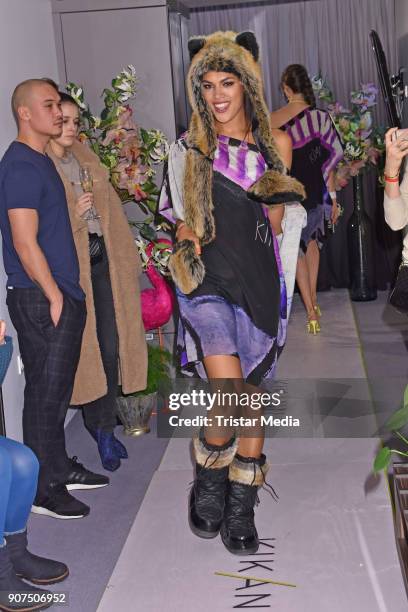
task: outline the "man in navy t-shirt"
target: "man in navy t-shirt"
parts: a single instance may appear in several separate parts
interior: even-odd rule
[[[94,488],[107,485],[109,481],[107,477],[91,473],[74,459],[68,459],[65,447],[64,423],[72,392],[86,317],[85,296],[79,284],[79,267],[71,229],[64,187],[52,160],[45,154],[45,149],[51,137],[60,135],[62,128],[62,116],[59,94],[53,86],[44,80],[32,79],[17,85],[12,98],[12,107],[18,126],[18,138],[9,147],[0,163],[0,227],[2,235],[4,264],[8,279],[7,290],[7,303],[11,319],[17,331],[20,350],[24,365],[26,382],[23,417],[24,441],[36,454],[41,464],[36,498],[32,510],[36,512],[60,518],[78,518],[89,514],[89,507],[73,497],[67,490],[78,488]]]

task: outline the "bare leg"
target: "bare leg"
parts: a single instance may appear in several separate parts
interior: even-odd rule
[[[311,298],[313,306],[317,306],[317,282],[319,266],[320,258],[320,252],[316,241],[312,239],[309,243],[307,247],[306,260],[309,276],[310,290]]]
[[[314,309],[314,305],[312,300],[311,289],[311,283],[309,275],[309,272],[306,255],[298,258],[296,274],[296,279],[301,295],[305,308],[307,313],[308,319],[316,319],[316,315]]]
[[[189,507],[189,522],[191,530],[198,536],[207,538],[214,537],[220,533],[224,546],[233,554],[255,554],[260,544],[254,521],[254,507],[256,503],[258,488],[264,484],[268,466],[265,456],[262,452],[264,437],[264,428],[253,426],[249,431],[251,437],[246,437],[246,433],[238,430],[239,440],[237,449],[231,440],[231,432],[212,430],[211,426],[204,430],[204,439],[194,441],[195,448],[201,449],[201,463],[196,449],[197,474],[190,496]],[[217,355],[204,358],[204,365],[212,388],[221,389],[227,387],[235,392],[252,392],[255,388],[243,381],[241,364],[238,357],[223,355]],[[216,406],[210,412],[222,415],[228,414],[230,407]],[[207,469],[205,461],[219,450],[221,446],[214,462]],[[222,452],[227,454],[222,456],[218,469],[216,463]]]
[[[204,360],[204,365],[209,379],[232,379],[243,382],[238,385],[237,392],[242,391],[245,389],[240,361],[238,357],[227,355],[208,356]],[[262,452],[264,440],[263,435],[255,438],[245,437],[241,437],[238,448],[238,453],[243,456],[248,457],[259,458]],[[220,446],[226,443],[230,438],[230,434],[225,437],[211,436],[211,428],[206,428],[205,433],[206,441],[211,444]]]

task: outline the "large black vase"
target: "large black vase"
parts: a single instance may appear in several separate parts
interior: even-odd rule
[[[347,232],[350,274],[350,294],[352,301],[370,301],[377,299],[377,293],[375,277],[374,252],[374,235],[373,226],[371,221],[364,209],[363,186],[363,179],[362,175],[357,175],[353,180],[353,188],[354,210],[348,222]]]

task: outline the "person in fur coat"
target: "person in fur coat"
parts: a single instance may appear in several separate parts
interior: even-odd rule
[[[61,136],[51,141],[48,153],[54,162],[65,187],[74,239],[80,266],[80,283],[86,295],[87,318],[71,403],[82,407],[86,427],[97,442],[103,466],[112,472],[120,466],[120,460],[127,457],[126,447],[113,435],[116,424],[116,398],[120,374],[120,383],[125,394],[143,390],[146,386],[147,368],[147,353],[144,329],[141,316],[139,277],[141,270],[140,258],[120,200],[109,180],[108,170],[102,166],[96,154],[77,140],[79,121],[79,109],[74,99],[67,94],[60,92],[63,114],[63,131]],[[80,179],[80,167],[88,166],[93,179],[92,191],[83,192]],[[96,218],[90,219],[89,209],[96,210]]]
[[[285,343],[288,303],[277,241],[271,227],[282,215],[282,204],[299,203],[305,196],[303,186],[288,174],[291,149],[286,134],[277,135],[271,130],[269,113],[264,100],[258,46],[253,33],[217,32],[205,37],[193,37],[189,42],[191,62],[187,78],[188,95],[193,110],[188,132],[170,146],[168,170],[159,202],[160,213],[177,224],[176,241],[169,265],[176,286],[180,317],[178,342],[182,371],[209,379],[213,389],[218,391],[221,378],[223,390],[252,392],[263,379],[273,376],[278,357]],[[229,426],[205,427],[193,441],[196,473],[189,501],[189,524],[193,533],[202,538],[216,537],[219,532],[226,548],[233,554],[253,554],[258,550],[259,540],[254,521],[254,509],[258,488],[264,484],[268,466],[263,452],[264,429],[256,425],[235,431]],[[229,406],[218,405],[207,414],[211,418],[231,414]]]

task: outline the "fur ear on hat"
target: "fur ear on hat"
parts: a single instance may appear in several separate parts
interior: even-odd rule
[[[250,31],[244,31],[246,32],[239,33],[236,37],[235,42],[249,51],[257,62],[259,58],[259,47],[254,33]]]
[[[191,37],[188,41],[188,51],[189,49],[190,60],[202,49],[205,44],[206,40],[205,37]]]

